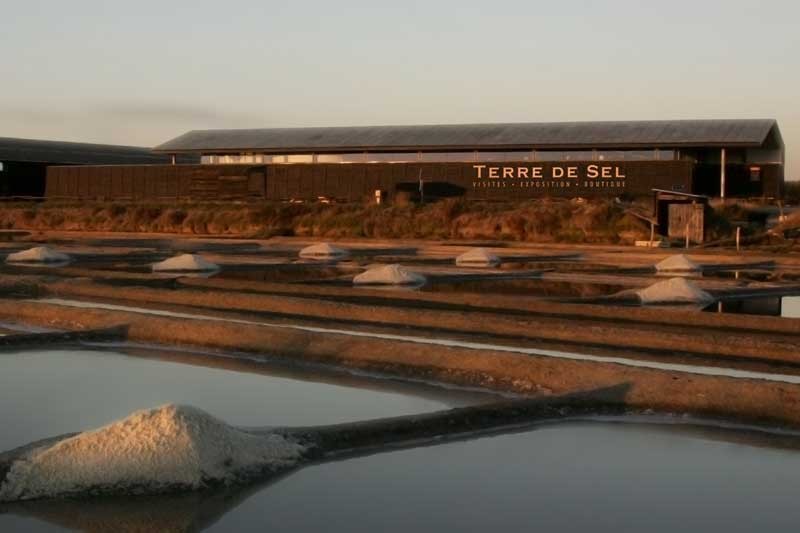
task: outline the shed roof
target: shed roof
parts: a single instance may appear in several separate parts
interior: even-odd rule
[[[521,149],[615,148],[702,146],[762,146],[774,130],[776,139],[781,139],[774,119],[736,119],[732,120],[695,120],[480,124],[342,127],[317,127],[215,130],[197,130],[191,131],[156,147],[153,151],[165,153],[198,152],[238,152],[242,151],[281,152],[389,150]]]
[[[0,161],[38,162],[42,163],[102,165],[107,164],[132,164],[167,163],[168,159],[164,155],[153,153],[149,148],[126,146],[25,139],[0,137]]]

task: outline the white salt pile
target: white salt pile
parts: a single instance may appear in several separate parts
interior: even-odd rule
[[[456,266],[473,267],[490,267],[497,266],[501,262],[500,258],[483,248],[474,248],[460,255],[456,259]]]
[[[398,264],[392,264],[372,268],[354,277],[353,283],[365,285],[371,284],[386,285],[419,285],[424,284],[426,280],[425,276],[408,270],[404,267]]]
[[[58,263],[70,261],[71,257],[68,255],[54,250],[46,246],[39,246],[18,252],[9,254],[6,259],[6,262],[37,263]]]
[[[303,248],[299,253],[300,258],[323,260],[332,260],[345,258],[349,255],[348,251],[334,246],[328,243],[320,243]]]
[[[157,408],[139,411],[122,420],[96,430],[85,432],[52,445],[35,449],[12,463],[5,480],[0,487],[0,502],[88,494],[105,494],[154,493],[175,490],[194,490],[216,483],[233,483],[264,472],[294,465],[301,457],[306,448],[277,434],[250,434],[230,426],[199,409],[187,406],[168,405]]]
[[[195,254],[182,254],[154,264],[152,266],[153,271],[164,272],[198,272],[219,270],[219,266],[204,259],[200,256]]]
[[[682,254],[677,254],[669,257],[656,264],[655,267],[658,272],[694,272],[702,270],[701,266],[694,262],[686,256]]]
[[[706,304],[714,301],[713,296],[698,287],[692,282],[684,278],[676,277],[655,284],[643,289],[635,291],[642,304],[694,303],[697,304]]]

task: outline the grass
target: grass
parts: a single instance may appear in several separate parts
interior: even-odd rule
[[[785,181],[785,203],[791,205],[796,205],[800,204],[800,181]]]
[[[609,200],[576,200],[545,198],[532,201],[493,203],[452,199],[426,204],[376,205],[372,204],[264,203],[238,204],[231,203],[141,204],[112,202],[72,203],[8,204],[0,212],[0,227],[10,229],[144,232],[261,237],[288,235],[334,238],[359,237],[439,239],[490,239],[535,242],[610,243],[630,242],[648,236],[648,229],[639,221],[625,213],[623,206]]]

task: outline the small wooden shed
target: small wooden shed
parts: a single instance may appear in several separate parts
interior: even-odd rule
[[[670,239],[687,239],[687,233],[689,242],[699,244],[704,242],[706,221],[710,197],[701,195],[658,189],[653,189],[654,195],[654,209],[658,222],[659,233]]]

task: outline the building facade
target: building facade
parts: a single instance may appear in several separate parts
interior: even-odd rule
[[[429,197],[462,197],[488,200],[523,199],[550,195],[573,197],[650,195],[653,189],[722,197],[746,197],[779,198],[783,193],[785,148],[775,120],[691,120],[681,121],[598,122],[258,129],[191,131],[152,150],[175,162],[184,157],[198,157],[201,164],[51,168],[48,173],[47,195],[52,197],[139,198],[182,198],[202,200],[251,199],[310,201],[321,200],[358,201],[404,193]]]
[[[125,146],[24,139],[14,138],[0,138],[0,197],[11,198],[41,198],[45,195],[47,168],[51,166],[163,164],[170,162],[170,157],[154,153],[149,148]],[[192,155],[187,161],[200,160]]]

